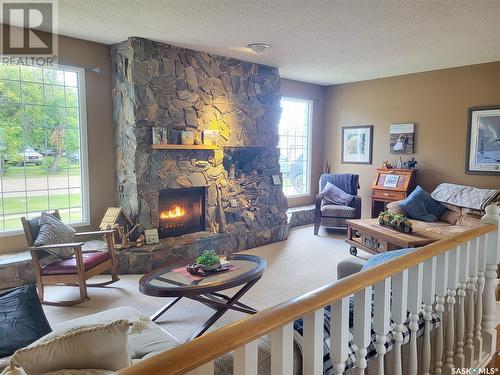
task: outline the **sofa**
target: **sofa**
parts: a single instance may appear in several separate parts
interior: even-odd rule
[[[437,200],[446,207],[446,211],[434,222],[428,222],[412,219],[411,221],[427,231],[438,234],[445,237],[449,237],[480,225],[481,221],[481,217],[485,214],[484,207],[488,204],[495,204],[500,205],[500,191],[493,189],[479,189],[474,187],[444,183],[438,186],[431,194],[432,198]],[[367,260],[351,256],[340,262],[337,267],[338,280],[360,271]],[[387,210],[392,213],[409,216],[402,208],[400,204],[403,201],[394,201],[387,204]],[[463,202],[463,205],[459,204],[453,204],[448,202]],[[470,205],[476,207],[471,209]]]

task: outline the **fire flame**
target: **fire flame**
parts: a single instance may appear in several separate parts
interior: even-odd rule
[[[172,208],[172,209],[165,211],[161,212],[160,217],[162,219],[170,219],[184,216],[185,215],[185,211],[179,206],[177,205]]]

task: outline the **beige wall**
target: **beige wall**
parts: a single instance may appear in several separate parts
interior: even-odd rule
[[[465,166],[467,123],[467,112],[469,107],[483,105],[500,105],[500,62],[492,63],[428,72],[329,87],[327,91],[325,137],[325,160],[332,163],[332,172],[350,172],[360,174],[361,194],[363,201],[363,217],[369,217],[371,204],[370,187],[375,169],[380,166],[383,160],[388,160],[395,164],[399,157],[389,153],[389,128],[391,124],[401,122],[416,122],[415,158],[419,161],[418,182],[424,189],[433,190],[440,182],[449,182],[483,187],[500,188],[500,176],[469,175],[464,173]],[[341,152],[341,127],[350,125],[374,125],[373,165],[342,164],[340,160]]]
[[[304,197],[288,199],[289,207],[313,203],[314,197],[318,192],[318,186],[319,176],[323,168],[323,137],[325,118],[325,105],[326,87],[324,86],[300,82],[286,79],[281,79],[281,90],[282,96],[306,99],[313,100],[312,148],[311,172],[311,195]]]
[[[63,64],[87,67],[98,67],[102,70],[100,75],[90,72],[85,73],[88,145],[89,163],[90,211],[91,228],[97,227],[107,207],[115,205],[115,157],[113,131],[111,85],[111,74],[109,46],[66,37],[59,37],[59,63]],[[0,237],[0,253],[22,249],[27,246],[23,235],[7,237]],[[77,228],[82,230],[86,228]]]

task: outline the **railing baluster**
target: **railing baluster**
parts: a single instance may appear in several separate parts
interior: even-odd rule
[[[187,375],[214,375],[214,363],[215,362],[211,361],[195,369],[188,372]]]
[[[456,342],[454,360],[455,367],[464,368],[465,364],[464,348],[465,326],[465,307],[466,285],[468,276],[469,262],[470,247],[469,243],[464,243],[459,246],[459,251],[458,255],[459,263],[459,280],[457,296],[458,295],[457,315],[456,328]]]
[[[474,359],[476,363],[480,361],[482,354],[483,345],[482,330],[482,317],[483,299],[483,295],[485,279],[484,274],[486,266],[486,236],[482,234],[479,238],[478,257],[478,276],[476,289],[475,314],[474,339]]]
[[[356,353],[357,363],[360,375],[364,374],[364,372],[367,366],[366,356],[367,352],[367,348],[370,342],[371,330],[371,320],[372,288],[371,286],[354,294],[354,313],[353,342],[358,348]]]
[[[374,286],[375,299],[374,308],[374,330],[376,334],[376,351],[378,355],[378,375],[384,375],[384,358],[386,351],[385,342],[386,344],[386,336],[390,329],[390,278],[388,278]]]
[[[349,348],[348,344],[349,340],[349,298],[345,298],[331,305],[331,319],[330,348],[334,374],[340,375],[344,373],[345,365],[345,361],[347,360]]]
[[[395,341],[394,348],[394,362],[393,375],[402,375],[402,368],[401,347],[403,340],[403,330],[407,315],[408,278],[408,269],[393,276],[392,277],[392,305],[391,316],[394,323],[394,337]]]
[[[424,262],[423,277],[423,293],[422,297],[424,312],[423,316],[425,322],[422,355],[422,362],[421,360],[422,368],[421,373],[425,375],[430,375],[431,357],[431,334],[432,307],[435,300],[436,280],[435,281],[437,258],[434,257]]]
[[[444,326],[443,315],[444,311],[445,297],[447,293],[448,277],[448,269],[449,253],[445,252],[437,257],[436,266],[436,312],[440,320],[440,324],[436,330],[435,341],[435,350],[434,348],[435,357],[434,374],[438,375],[442,374],[443,358]]]
[[[482,217],[481,222],[487,224],[492,224],[497,225],[497,230],[486,234],[486,258],[485,281],[483,296],[483,311],[482,326],[483,346],[490,355],[495,352],[496,340],[495,318],[496,308],[496,300],[495,296],[498,256],[498,247],[500,243],[498,226],[500,217],[499,215],[500,207],[491,205],[486,208],[486,214]]]
[[[447,306],[448,304],[446,319],[445,360],[443,370],[445,374],[451,374],[454,365],[453,361],[455,342],[455,319],[454,312],[456,300],[455,298],[456,294],[456,289],[458,284],[459,268],[459,258],[458,260],[459,249],[456,248],[449,251],[448,282],[448,289]]]
[[[324,327],[324,309],[321,309],[304,316],[303,320],[304,324],[303,329],[304,351],[303,366],[303,374],[319,375],[323,373],[323,349]]]
[[[472,368],[474,361],[474,343],[473,339],[474,335],[474,304],[475,288],[477,281],[478,259],[478,252],[479,238],[477,238],[470,242],[469,269],[468,271],[469,275],[467,283],[466,310],[466,331],[464,353],[465,359],[464,368]]]
[[[422,305],[422,284],[423,268],[422,264],[418,264],[410,268],[409,267],[408,282],[411,287],[408,288],[408,308],[410,321],[409,325],[410,335],[410,342],[409,363],[407,373],[411,375],[417,375],[417,342],[418,320]]]
[[[271,333],[271,373],[278,375],[285,375],[293,373],[293,326],[291,322],[277,329]]]
[[[258,363],[258,341],[253,341],[248,343],[241,347],[237,348],[234,352],[234,374],[241,375],[257,375]]]

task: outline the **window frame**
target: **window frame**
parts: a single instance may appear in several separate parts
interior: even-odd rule
[[[79,119],[80,153],[80,170],[81,186],[82,220],[75,222],[71,222],[65,223],[73,227],[81,227],[90,225],[90,203],[89,180],[88,142],[87,135],[87,117],[86,94],[86,82],[85,69],[80,67],[61,64],[53,64],[55,65],[45,67],[51,69],[58,69],[77,73],[77,86],[79,106],[78,105]],[[16,229],[4,230],[0,229],[0,237],[6,237],[24,234],[23,228]],[[51,191],[48,187],[46,191]],[[38,68],[44,68],[44,66]]]
[[[312,135],[314,103],[314,100],[306,98],[289,96],[282,96],[280,102],[284,100],[294,102],[298,102],[307,103],[308,108],[308,112],[307,141],[307,165],[308,173],[306,173],[306,192],[304,193],[288,196],[283,192],[289,203],[294,200],[298,199],[297,200],[310,197],[312,196]],[[278,133],[281,138],[281,136],[278,129]],[[281,170],[281,164],[280,167]]]

